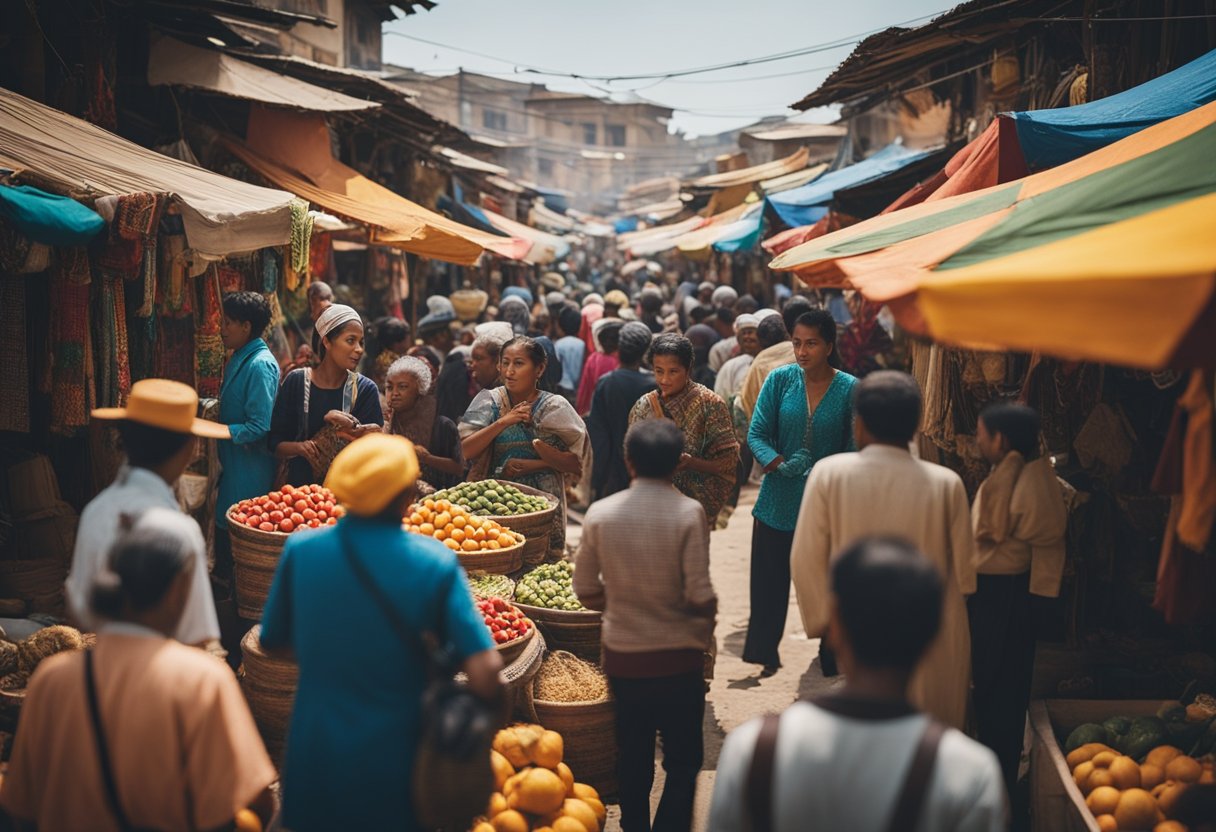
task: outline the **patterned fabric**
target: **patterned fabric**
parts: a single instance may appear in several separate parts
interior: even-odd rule
[[[157,287],[157,314],[162,316],[183,317],[192,315],[193,306],[187,286],[186,239],[184,234],[164,235],[159,246],[161,262],[161,273],[168,279],[160,281]]]
[[[308,211],[308,203],[298,199],[291,202],[291,267],[297,274],[305,275],[309,272],[310,242],[313,226],[313,220]]]
[[[5,220],[0,219],[0,271],[11,273],[19,273],[26,262],[32,243],[29,237]]]
[[[797,364],[776,368],[766,379],[759,395],[748,433],[748,444],[758,464],[764,468],[780,455],[788,460],[801,449],[809,451],[813,464],[800,476],[790,476],[774,471],[765,476],[753,512],[754,517],[773,529],[790,532],[794,530],[805,485],[814,464],[827,456],[855,449],[852,421],[852,391],[857,379],[845,372],[836,373],[809,421],[805,375]]]
[[[687,470],[675,473],[674,483],[681,492],[701,503],[711,527],[729,498],[735,483],[739,449],[731,417],[722,399],[702,385],[690,381],[683,391],[670,398],[662,398],[658,391],[646,394],[634,405],[629,418],[630,424],[660,415],[675,422],[685,433],[685,452],[696,458],[720,463],[720,473],[708,474]]]
[[[104,407],[120,407],[125,405],[131,387],[130,363],[126,317],[125,291],[122,279],[114,276],[102,276],[97,312],[98,328],[101,340],[99,362],[98,405]]]
[[[52,356],[51,393],[51,431],[70,435],[88,424],[89,412],[94,405],[93,368],[90,328],[90,288],[91,276],[87,250],[82,248],[59,249],[51,281],[51,352]]]
[[[878,358],[894,347],[893,341],[877,318],[883,306],[865,300],[860,293],[855,293],[849,301],[849,308],[852,319],[843,329],[838,338],[837,349],[843,365],[855,376],[860,378],[883,367]]]
[[[30,381],[28,357],[26,307],[26,280],[7,276],[0,276],[0,388],[4,393],[0,398],[0,430],[28,433],[30,429]]]
[[[531,423],[513,425],[501,432],[487,451],[474,460],[468,479],[503,478],[503,466],[512,459],[540,459],[532,445],[533,439],[538,439],[559,449],[572,452],[583,460],[585,470],[590,464],[586,427],[567,400],[559,395],[541,391],[533,405]],[[567,477],[555,471],[547,470],[514,478],[514,480],[552,495],[561,502],[561,510],[555,513],[554,525],[550,533],[549,560],[557,560],[564,556],[565,542]],[[513,405],[504,386],[490,390],[483,390],[474,399],[459,423],[460,437],[464,439],[498,420]]]
[[[309,248],[309,275],[312,280],[328,280],[330,276],[333,250],[332,235],[327,233],[319,233],[312,236]],[[395,255],[392,260],[400,260]]]
[[[280,264],[278,255],[274,248],[265,248],[260,252],[261,262],[261,292],[265,294],[272,294],[277,291],[279,279]]]
[[[148,375],[182,382],[193,387],[196,382],[195,335],[193,319],[161,318],[159,322],[157,337],[153,347],[153,362]]]
[[[457,429],[450,419],[439,416],[437,399],[433,392],[419,398],[411,410],[403,414],[386,413],[384,428],[386,433],[404,436],[416,445],[426,448],[431,455],[439,458],[456,460],[463,463],[463,457]],[[435,488],[445,488],[458,484],[462,478],[445,474],[425,465],[421,468],[421,478]]]
[[[111,229],[111,243],[116,239],[127,242],[128,250],[127,266],[137,266],[138,274],[129,273],[125,275],[129,280],[139,276],[143,278],[143,301],[136,313],[138,317],[148,318],[154,314],[157,284],[157,234],[160,221],[168,202],[167,195],[143,192],[119,196]]]
[[[213,269],[200,279],[202,283],[201,319],[197,327],[195,361],[195,372],[199,397],[216,397],[219,393],[226,356],[220,332],[222,309],[220,282],[222,269]]]

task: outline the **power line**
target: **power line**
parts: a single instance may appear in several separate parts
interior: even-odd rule
[[[513,66],[517,74],[532,74],[569,78],[582,81],[597,81],[610,82],[635,80],[670,79],[783,60],[826,51],[855,43],[866,36],[883,31],[891,27],[882,27],[831,41],[759,57],[712,65],[661,72],[615,75],[600,75],[553,70],[517,61],[392,30],[384,33],[433,46],[473,55]],[[936,17],[948,10],[943,10],[896,23],[892,26],[902,26]]]

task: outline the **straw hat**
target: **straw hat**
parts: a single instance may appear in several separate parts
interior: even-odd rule
[[[92,411],[93,418],[103,420],[125,420],[181,434],[191,434],[204,438],[225,439],[230,438],[230,431],[227,425],[196,418],[199,400],[196,390],[180,382],[163,379],[144,379],[132,385],[126,408],[100,408]]]
[[[325,486],[331,490],[337,499],[352,515],[368,517],[374,516],[385,510],[393,499],[415,483],[419,475],[419,463],[413,444],[404,437],[380,433],[368,435],[354,441],[336,455],[326,478]]]

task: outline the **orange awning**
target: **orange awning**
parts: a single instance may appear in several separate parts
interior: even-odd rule
[[[224,147],[262,176],[331,213],[370,226],[370,242],[388,245],[423,256],[463,265],[473,265],[485,250],[512,259],[522,259],[532,247],[532,241],[493,235],[462,224],[415,203],[358,173],[331,156],[328,128],[322,115],[255,108],[251,110],[247,143],[223,136]]]

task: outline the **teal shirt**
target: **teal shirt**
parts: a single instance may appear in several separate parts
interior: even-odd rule
[[[759,466],[765,467],[779,456],[788,459],[801,448],[807,448],[815,462],[831,455],[855,449],[852,421],[852,391],[857,378],[838,370],[817,407],[808,430],[808,413],[804,373],[797,364],[778,367],[768,375],[759,394],[748,433],[748,444]],[[808,474],[802,476],[789,477],[774,471],[765,475],[753,512],[754,517],[773,529],[794,531]]]
[[[494,648],[489,632],[477,610],[456,555],[436,540],[404,531],[398,523],[348,516],[335,526],[292,534],[284,547],[263,613],[261,641],[266,649],[291,648],[299,668],[299,683],[290,722],[283,773],[283,824],[295,832],[352,829],[417,831],[410,786],[421,729],[421,699],[427,680],[427,660],[419,643],[404,644],[378,604],[367,593],[346,560],[340,535],[345,535],[357,556],[413,632],[442,630],[454,663],[460,664],[474,654]]]
[[[226,513],[230,507],[241,500],[265,495],[273,485],[278,464],[266,443],[280,377],[280,369],[264,340],[258,337],[236,351],[226,366],[220,394],[219,421],[229,426],[231,439],[218,441],[218,456],[222,467],[216,503],[216,525],[222,529],[227,527]]]

